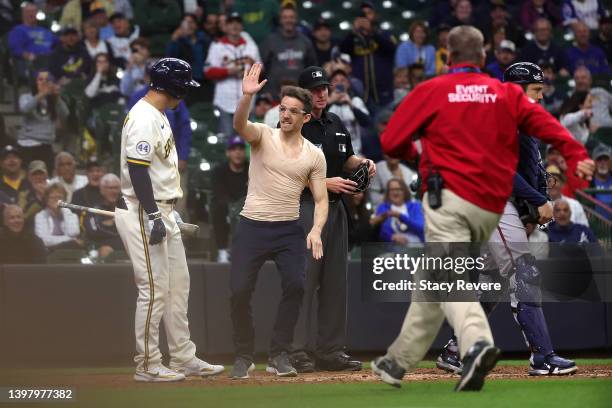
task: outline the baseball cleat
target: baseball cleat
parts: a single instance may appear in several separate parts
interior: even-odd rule
[[[405,370],[398,365],[396,361],[390,358],[382,356],[377,358],[371,362],[371,366],[373,374],[379,376],[382,381],[397,388],[401,387],[402,380],[405,374]]]
[[[255,370],[255,366],[253,362],[239,357],[235,361],[231,372],[229,376],[230,379],[249,379],[249,373]]]
[[[463,369],[463,365],[460,360],[456,340],[451,339],[445,346],[436,361],[436,367],[447,372],[454,374],[461,374]]]
[[[180,366],[171,364],[170,367],[171,369],[183,374],[187,377],[190,376],[197,376],[206,377],[213,376],[219,374],[225,370],[224,366],[220,365],[216,365],[210,364],[196,357],[195,356],[192,360],[185,364]]]
[[[546,356],[544,356],[537,354],[530,356],[530,365],[528,374],[531,376],[564,375],[569,375],[574,373],[577,371],[577,367],[574,361],[562,358],[553,353]]]
[[[184,374],[177,372],[166,367],[162,365],[153,371],[136,371],[133,377],[135,381],[142,382],[173,382],[182,381],[186,378]]]
[[[276,356],[269,359],[268,363],[268,367],[266,368],[266,372],[277,375],[279,377],[293,377],[297,376],[297,371],[291,364],[288,357],[287,353],[283,352]]]
[[[316,369],[323,371],[360,371],[362,368],[362,364],[360,361],[352,359],[349,355],[343,352],[339,352],[326,356],[320,356],[316,358]]]
[[[314,363],[310,357],[306,352],[301,351],[301,352],[292,353],[290,356],[290,361],[291,365],[295,368],[298,373],[310,373],[315,371],[315,367]]]
[[[455,387],[455,391],[478,391],[482,389],[486,375],[495,367],[500,355],[500,349],[484,341],[478,341],[469,349],[463,361],[463,369],[461,378]]]

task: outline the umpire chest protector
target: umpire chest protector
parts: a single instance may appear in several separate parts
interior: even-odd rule
[[[327,165],[327,178],[340,177],[344,175],[343,166],[346,160],[354,153],[351,141],[351,136],[337,115],[324,111],[319,119],[311,118],[309,122],[305,123],[302,129],[302,135],[308,140],[323,151]]]

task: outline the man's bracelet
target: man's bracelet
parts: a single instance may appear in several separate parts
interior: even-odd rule
[[[162,218],[161,212],[159,211],[155,212],[147,215],[150,221],[154,221]]]

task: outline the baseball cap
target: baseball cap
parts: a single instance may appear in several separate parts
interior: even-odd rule
[[[61,36],[71,34],[78,34],[78,30],[74,27],[69,25],[70,26],[63,27],[60,33]]]
[[[19,157],[19,158],[23,158],[22,157],[17,147],[13,145],[5,145],[0,152],[0,159],[2,159],[6,158],[9,154],[13,154]]]
[[[329,86],[330,84],[326,74],[323,68],[316,66],[311,66],[304,69],[300,74],[298,80],[298,85],[303,88],[308,89],[312,89],[324,85]]]
[[[593,154],[592,156],[593,160],[597,160],[602,157],[606,157],[607,156],[609,160],[611,156],[612,158],[612,153],[611,148],[605,145],[601,144],[594,149]]]
[[[109,21],[112,22],[117,19],[127,19],[125,15],[123,13],[119,12],[115,12],[109,17]]]
[[[313,27],[313,31],[315,31],[322,27],[326,27],[329,29],[331,29],[331,25],[324,19],[321,18],[317,20]]]
[[[373,10],[375,9],[373,2],[369,1],[362,1],[360,5],[360,9],[367,8],[369,8]]]
[[[46,165],[43,161],[39,160],[34,160],[29,164],[28,169],[28,174],[33,174],[33,173],[42,171],[48,174],[47,166]]]
[[[502,40],[500,43],[500,50],[506,50],[511,52],[514,53],[516,52],[516,48],[515,43],[509,40]]]
[[[87,162],[86,165],[86,170],[88,170],[94,167],[102,167],[102,165],[99,161],[96,156],[92,156]]]
[[[236,21],[242,23],[243,21],[241,15],[237,12],[231,12],[226,15],[226,23],[228,23],[231,21]]]
[[[245,146],[245,142],[244,141],[240,136],[236,135],[234,135],[228,140],[227,144],[227,148],[228,150],[234,148],[232,147],[241,146]]]

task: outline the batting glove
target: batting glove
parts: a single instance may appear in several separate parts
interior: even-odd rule
[[[149,220],[152,224],[149,245],[155,245],[161,243],[166,236],[166,229],[162,219],[161,211],[160,213],[159,211],[155,213],[149,214]]]

